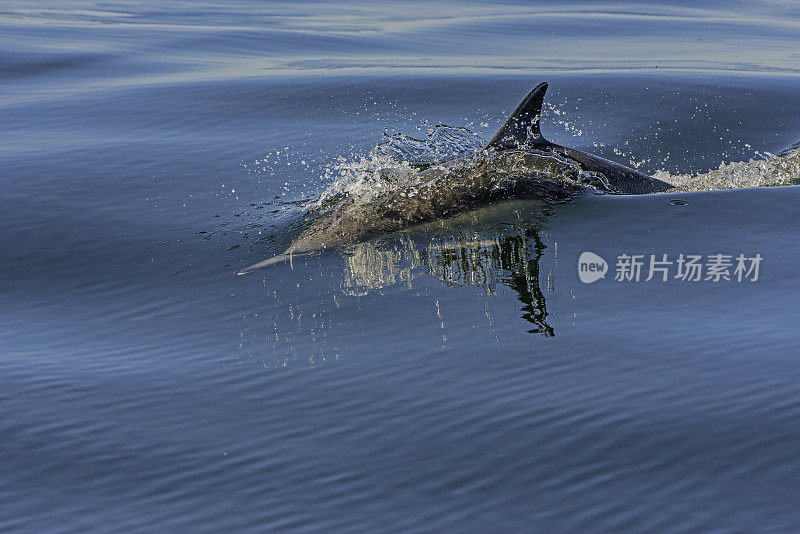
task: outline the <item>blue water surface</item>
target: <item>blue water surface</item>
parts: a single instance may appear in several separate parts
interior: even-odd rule
[[[695,173],[780,152],[800,140],[800,10],[793,2],[564,3],[538,2],[104,2],[69,0],[39,3],[5,0],[0,7],[0,530],[4,532],[796,532],[800,527],[800,340],[797,333],[800,188],[793,186],[623,197],[586,195],[568,203],[507,202],[374,241],[236,277],[236,270],[282,252],[307,223],[306,210],[340,174],[397,131],[421,139],[436,123],[462,127],[489,139],[526,91],[542,79],[551,83],[542,128],[547,138],[651,172]],[[758,276],[692,282],[643,272],[639,281],[614,280],[620,255],[677,259],[681,255],[762,257]],[[578,257],[588,250],[609,262],[606,277],[587,285],[578,278]]]

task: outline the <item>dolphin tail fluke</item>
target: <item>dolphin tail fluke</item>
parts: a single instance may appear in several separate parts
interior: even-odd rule
[[[280,254],[271,258],[249,266],[236,272],[237,275],[243,275],[274,265],[286,262],[291,262],[293,258],[311,255],[314,252],[292,253],[285,252],[287,253]]]
[[[525,97],[487,145],[486,149],[511,149],[524,147],[547,146],[551,144],[542,137],[540,130],[540,117],[545,93],[548,86],[547,82],[542,82],[534,87]]]

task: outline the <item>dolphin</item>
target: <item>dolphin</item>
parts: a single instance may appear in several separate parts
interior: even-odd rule
[[[540,119],[547,83],[543,82],[534,87],[524,98],[484,149],[468,156],[444,162],[428,168],[414,176],[410,181],[365,203],[347,197],[315,221],[281,254],[238,271],[237,274],[245,274],[258,269],[328,249],[352,244],[419,224],[440,219],[496,201],[522,198],[567,199],[589,188],[612,194],[643,194],[668,191],[671,185],[609,160],[571,148],[564,147],[547,141],[540,132]]]

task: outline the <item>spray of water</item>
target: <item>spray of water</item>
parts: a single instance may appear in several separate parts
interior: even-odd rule
[[[791,185],[800,183],[800,147],[796,146],[778,155],[767,153],[759,153],[748,161],[736,162],[722,162],[717,169],[713,169],[706,172],[694,174],[677,174],[673,175],[665,171],[659,171],[653,176],[673,185],[679,190],[687,192]]]

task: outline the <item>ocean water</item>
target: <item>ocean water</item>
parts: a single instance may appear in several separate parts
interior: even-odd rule
[[[800,11],[794,2],[554,3],[504,2],[102,2],[67,0],[38,3],[3,0],[0,10],[0,532],[796,532],[800,527],[800,342],[798,334],[800,175]],[[412,166],[469,152],[488,139],[531,86],[546,79],[550,84],[541,128],[546,138],[641,169],[679,186],[670,193],[639,196],[583,195],[564,203],[511,199],[443,221],[237,277],[235,271],[284,251],[332,195],[371,193],[402,179]],[[583,282],[578,262],[585,252],[600,271],[585,270]]]

